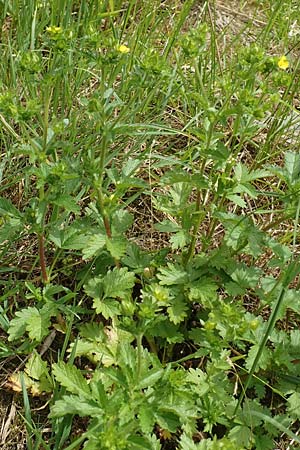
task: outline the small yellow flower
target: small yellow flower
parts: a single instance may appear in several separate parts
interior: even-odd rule
[[[282,56],[281,56],[277,63],[279,68],[283,70],[286,70],[289,66],[289,62],[285,55],[284,55]]]
[[[124,54],[128,54],[130,52],[130,48],[123,44],[122,44],[118,46],[117,49],[120,53]]]
[[[57,34],[61,32],[61,30],[62,32],[61,27],[51,26],[49,27],[48,28],[47,26],[46,31],[52,34]]]

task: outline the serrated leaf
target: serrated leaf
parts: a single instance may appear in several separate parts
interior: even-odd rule
[[[194,369],[190,368],[186,378],[187,381],[196,385],[196,389],[197,395],[202,396],[204,395],[209,391],[210,387],[209,383],[207,381],[208,375],[200,369]]]
[[[112,222],[111,226],[112,230],[112,235],[114,236],[115,234],[120,235],[124,234],[131,226],[133,222],[134,219],[133,215],[126,210],[118,209],[114,214],[112,218]]]
[[[264,347],[260,358],[256,366],[256,368],[255,372],[256,372],[260,369],[266,370],[271,360],[272,355],[271,350],[266,347]],[[259,349],[259,345],[255,344],[250,348],[246,361],[246,369],[250,372],[251,369]]]
[[[135,284],[135,275],[133,272],[129,272],[127,268],[118,268],[116,267],[112,270],[108,271],[106,275],[104,276],[102,281],[103,283],[104,296],[111,298],[125,298],[131,291]]]
[[[287,411],[291,416],[297,420],[299,419],[300,415],[300,393],[298,392],[293,392],[288,399],[288,406]]]
[[[165,220],[162,221],[154,225],[155,229],[161,232],[168,232],[166,233],[172,232],[176,232],[180,230],[181,228],[178,224],[173,222],[173,221],[165,219]]]
[[[41,309],[40,311],[35,308],[36,310],[27,320],[26,329],[31,339],[39,342],[48,334],[48,330],[50,325],[50,320],[51,314],[49,311]]]
[[[182,450],[199,450],[199,446],[195,444],[193,440],[184,433],[183,433],[180,438],[180,443],[179,441],[180,446],[179,449]],[[206,450],[204,446],[202,450]]]
[[[104,328],[103,324],[94,322],[90,322],[88,323],[84,323],[80,328],[80,335],[84,338],[93,341],[101,342],[105,339],[105,335]]]
[[[102,299],[94,299],[93,303],[93,307],[96,309],[96,313],[98,314],[102,314],[105,319],[113,318],[116,316],[121,314],[121,307],[120,303],[116,300],[111,298],[106,298]]]
[[[272,175],[269,170],[261,169],[253,170],[249,172],[248,167],[245,165],[239,162],[236,166],[234,170],[235,172],[235,176],[238,182],[242,184],[250,182],[260,178],[265,178]]]
[[[257,285],[261,274],[261,270],[258,268],[251,266],[252,267],[243,266],[239,266],[241,267],[237,267],[231,274],[231,277],[240,287],[245,288],[250,288],[254,289]]]
[[[190,183],[191,181],[191,174],[190,174],[185,171],[178,169],[176,170],[171,170],[165,173],[161,178],[161,183],[165,184],[166,185],[173,185],[176,183]]]
[[[238,443],[239,445],[244,446],[249,449],[249,445],[252,441],[253,434],[251,429],[246,426],[242,425],[238,425],[238,426],[233,427],[229,432],[228,436],[234,441]]]
[[[113,258],[115,258],[119,260],[125,254],[127,246],[127,241],[124,237],[120,236],[116,237],[117,236],[110,238],[106,237],[106,247],[109,252]]]
[[[153,325],[148,331],[151,336],[156,337],[160,337],[164,338],[170,343],[179,343],[184,341],[184,338],[182,333],[178,330],[178,326],[166,320],[162,320],[161,322],[158,322]]]
[[[245,292],[245,288],[240,287],[238,284],[232,281],[224,283],[224,287],[228,295],[235,297],[238,296],[243,295]]]
[[[90,396],[90,390],[87,381],[83,376],[80,370],[73,365],[67,364],[61,361],[61,362],[53,364],[52,368],[53,374],[57,381],[63,386],[70,392],[81,396],[89,398]]]
[[[20,219],[22,216],[20,212],[13,204],[10,200],[4,197],[0,197],[0,214],[5,215],[7,215],[14,218]]]
[[[184,320],[187,316],[188,307],[187,306],[184,298],[179,296],[178,296],[170,301],[171,304],[167,309],[170,321],[174,323],[174,324],[178,324],[184,321]]]
[[[141,161],[137,159],[129,158],[128,159],[122,168],[122,173],[124,177],[127,177],[133,175],[141,164]]]
[[[147,372],[145,376],[141,379],[138,385],[139,390],[140,389],[144,389],[153,386],[157,381],[161,379],[165,371],[165,369],[151,369],[153,370]]]
[[[152,258],[152,257],[148,255],[143,253],[138,245],[134,243],[129,243],[127,247],[127,255],[122,258],[122,262],[127,266],[134,269],[136,273],[142,271],[144,268],[149,266],[151,262]]]
[[[40,342],[44,336],[48,333],[48,328],[50,324],[50,313],[44,311],[40,311],[34,307],[29,307],[27,308],[16,312],[16,317],[10,321],[8,332],[9,336],[8,340],[11,341],[15,339],[18,339],[24,335],[26,331],[27,331],[31,339]]]
[[[285,153],[285,172],[290,183],[291,184],[298,180],[300,171],[300,154],[295,152],[294,152],[289,151]]]
[[[195,301],[208,305],[210,301],[217,299],[217,292],[218,286],[212,279],[208,278],[200,278],[200,279],[192,283],[189,291],[188,296],[191,301]]]
[[[85,243],[85,247],[82,250],[83,255],[83,259],[87,259],[92,257],[97,254],[100,250],[102,250],[106,243],[106,235],[104,234],[100,234],[100,233],[89,237]]]
[[[139,412],[138,417],[140,423],[141,429],[143,433],[148,433],[152,432],[155,421],[155,418],[153,412],[153,408],[147,404],[143,405],[142,405]]]
[[[184,248],[188,243],[189,241],[189,237],[187,233],[183,230],[179,230],[178,232],[170,237],[170,241],[172,249],[175,250]]]
[[[245,208],[247,205],[244,199],[240,196],[236,194],[228,194],[227,193],[226,198],[232,202],[236,205],[242,207],[240,208]]]
[[[36,380],[40,380],[43,375],[48,374],[47,362],[42,360],[41,356],[38,353],[34,352],[30,357],[27,362],[25,366],[25,371],[27,375]]]
[[[37,311],[39,311],[35,308],[33,307],[29,307],[16,312],[15,318],[13,318],[10,322],[8,330],[9,337],[8,340],[11,341],[19,338],[24,335],[26,331],[27,321],[31,316],[31,315]]]
[[[69,395],[67,396],[63,396],[61,400],[57,400],[54,405],[51,409],[50,417],[63,417],[69,414],[75,415],[79,415],[81,417],[87,416],[96,417],[102,416],[103,414],[101,407],[91,400],[86,399],[73,395]]]
[[[179,266],[175,266],[174,264],[168,263],[166,268],[161,267],[157,276],[160,280],[159,284],[164,285],[179,285],[184,284],[188,282],[188,275],[186,271],[181,267]]]
[[[62,194],[54,200],[53,203],[58,206],[65,208],[66,210],[71,212],[78,213],[79,215],[81,208],[77,204],[74,198],[67,194]]]
[[[255,434],[255,446],[256,450],[273,450],[274,448],[274,442],[270,437],[265,435]]]
[[[56,225],[53,225],[52,229],[50,229],[49,239],[53,242],[60,247],[65,249],[80,250],[85,248],[86,244],[91,237],[98,234],[103,234],[104,230],[101,229],[100,226],[92,227],[88,219],[79,219],[69,224],[63,224],[65,227],[61,228]]]
[[[159,408],[159,410],[155,412],[155,414],[156,420],[160,427],[171,432],[171,433],[175,433],[177,430],[178,427],[179,429],[180,423],[178,417],[174,412],[170,411],[165,408]]]

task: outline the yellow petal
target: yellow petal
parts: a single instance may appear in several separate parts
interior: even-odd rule
[[[123,44],[122,44],[118,46],[117,50],[121,53],[126,54],[130,52],[130,48]]]
[[[289,62],[284,54],[283,57],[282,55],[278,61],[278,67],[283,70],[286,70],[289,66]]]

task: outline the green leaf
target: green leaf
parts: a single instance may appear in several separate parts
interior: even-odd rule
[[[154,337],[159,337],[164,338],[170,343],[179,343],[184,341],[184,338],[182,334],[178,329],[178,326],[166,320],[163,320],[163,321],[155,323],[148,331],[149,334]]]
[[[154,414],[152,406],[147,404],[143,404],[140,409],[139,411],[138,418],[140,423],[141,429],[143,433],[148,433],[152,432],[154,426],[155,420]]]
[[[184,433],[183,433],[180,438],[180,440],[179,445],[180,443],[179,449],[182,450],[200,450],[199,447],[199,445],[195,444],[193,440]],[[201,450],[207,450],[207,447],[203,447],[203,449]]]
[[[154,225],[155,229],[161,232],[168,232],[166,233],[172,232],[176,232],[180,230],[181,230],[181,228],[178,224],[173,221],[166,219]]]
[[[189,242],[189,240],[190,240],[188,235],[184,230],[180,230],[175,234],[170,237],[170,241],[172,249],[175,250],[184,248]]]
[[[244,446],[248,448],[252,441],[253,435],[252,430],[246,426],[242,425],[238,425],[240,426],[236,426],[231,429],[228,435],[231,439],[239,444],[239,445]]]
[[[91,400],[86,399],[73,395],[64,395],[61,400],[57,400],[54,405],[51,409],[50,418],[57,417],[63,417],[70,414],[75,415],[82,417],[101,417],[103,414],[101,407]]]
[[[145,376],[141,379],[138,385],[138,389],[144,389],[153,386],[157,381],[161,379],[165,371],[164,369],[156,369],[156,368],[147,372]]]
[[[77,204],[74,198],[69,195],[65,194],[61,194],[52,202],[56,205],[64,208],[69,212],[73,212],[79,214],[81,210],[81,208]]]
[[[253,266],[248,267],[245,265],[241,265],[241,266],[236,268],[231,274],[231,278],[242,288],[250,288],[254,289],[257,285],[261,275],[261,271],[260,269]]]
[[[25,371],[27,375],[36,380],[40,380],[40,379],[43,375],[48,374],[47,362],[42,360],[41,356],[38,353],[34,352],[30,357],[27,362],[25,366]]]
[[[178,296],[177,296],[170,301],[171,304],[167,309],[170,321],[174,323],[174,324],[178,324],[184,321],[184,320],[187,316],[188,307],[187,306],[184,297]]]
[[[106,243],[106,235],[104,234],[100,234],[100,233],[89,237],[85,243],[85,246],[82,251],[83,255],[83,259],[87,259],[92,257],[97,254],[102,250]]]
[[[175,266],[174,264],[168,263],[166,268],[161,267],[157,276],[160,280],[159,284],[164,285],[180,285],[184,284],[188,282],[188,275],[186,271],[181,267],[179,266]]]
[[[256,369],[256,373],[259,369],[263,369],[263,370],[267,369],[272,357],[272,353],[271,350],[266,347],[264,347],[260,358],[257,364]],[[249,373],[251,369],[254,361],[259,350],[259,346],[260,345],[256,344],[250,348],[246,361],[246,367]]]
[[[235,172],[235,176],[237,180],[240,184],[248,183],[257,179],[261,178],[265,178],[272,175],[269,170],[262,169],[252,170],[250,173],[247,166],[239,162],[236,166],[234,170]]]
[[[165,408],[161,407],[155,414],[156,420],[160,427],[169,431],[174,434],[177,430],[178,427],[179,429],[180,423],[178,417],[175,413],[169,411]]]
[[[51,313],[47,310],[43,310],[39,311],[36,307],[29,307],[27,308],[16,312],[16,317],[10,321],[8,332],[9,336],[9,341],[13,340],[18,339],[24,335],[26,331],[28,332],[30,339],[40,342],[45,335],[47,335],[50,322]]]
[[[187,382],[193,383],[196,387],[195,386],[195,390],[200,397],[204,395],[209,391],[210,387],[209,383],[207,381],[208,375],[200,369],[194,369],[190,368],[186,378]]]
[[[141,161],[137,159],[129,158],[128,159],[122,168],[122,174],[124,177],[128,177],[132,175],[136,172],[138,168],[141,164]]]
[[[11,320],[9,325],[8,332],[9,336],[8,340],[11,341],[17,339],[18,339],[24,335],[26,331],[27,322],[33,314],[39,313],[37,309],[33,307],[29,307],[16,312],[15,318]]]
[[[96,310],[97,315],[98,314],[102,314],[105,319],[113,318],[116,316],[121,314],[121,304],[116,300],[110,298],[98,299],[98,298],[93,300],[93,306]]]
[[[287,411],[291,416],[297,420],[299,419],[300,415],[300,393],[298,392],[294,392],[288,399],[288,406]]]
[[[205,305],[209,306],[211,302],[217,298],[217,292],[218,286],[212,279],[208,278],[200,278],[200,279],[192,283],[189,291],[188,296],[190,301],[196,301]]]
[[[132,226],[134,218],[133,215],[126,210],[119,209],[113,214],[111,226],[113,238],[115,234],[120,235],[124,234],[128,229]]]
[[[53,374],[57,381],[63,386],[70,392],[81,396],[89,398],[90,396],[90,390],[87,381],[83,376],[80,370],[73,365],[67,364],[61,361],[61,362],[53,364]]]
[[[53,389],[52,380],[50,376],[46,361],[43,361],[41,357],[38,353],[34,352],[30,357],[25,366],[25,372],[30,378],[38,381],[33,384],[32,389],[35,388],[37,393],[46,392],[51,392]]]
[[[228,194],[227,193],[226,198],[238,206],[242,208],[245,208],[247,205],[243,198],[236,194]]]
[[[77,221],[67,226],[61,230],[56,224],[50,231],[49,235],[49,239],[56,244],[59,248],[75,250],[80,250],[85,248],[90,238],[95,234],[96,234],[96,230],[92,229],[87,232],[88,225],[84,223]]]
[[[37,342],[41,342],[42,338],[48,334],[48,330],[50,325],[51,312],[46,309],[43,309],[39,311],[35,308],[35,310],[31,316],[27,320],[26,329],[28,333],[30,338],[37,341]]]
[[[121,236],[113,236],[111,239],[107,237],[106,236],[106,241],[105,239],[107,249],[110,253],[112,257],[118,259],[118,260],[122,257],[123,257],[126,252],[127,244],[127,239]]]
[[[262,419],[266,423],[276,428],[287,435],[288,436],[295,441],[295,442],[300,443],[300,438],[286,427],[290,425],[290,420],[288,425],[283,425],[280,421],[266,415],[260,412],[256,411],[250,411],[252,415],[257,416],[257,417]],[[297,420],[299,417],[298,415]]]
[[[254,436],[255,444],[255,449],[258,450],[273,450],[274,448],[274,441],[268,436],[259,434],[255,434]]]
[[[104,293],[105,297],[114,298],[125,298],[131,291],[135,284],[135,275],[133,272],[129,272],[127,268],[118,268],[116,267],[112,270],[108,271],[106,275],[103,278],[103,285]]]
[[[13,204],[10,200],[4,197],[0,197],[0,213],[3,215],[7,215],[14,218],[20,219],[22,216],[20,212]]]
[[[83,339],[79,339],[76,343],[75,357],[81,356],[85,356],[89,358],[93,363],[101,362],[101,364],[107,367],[111,365],[116,363],[116,359],[113,355],[111,351],[104,345],[98,342],[87,341]],[[69,351],[73,351],[74,347],[75,346],[71,345]]]
[[[287,178],[290,184],[292,184],[296,181],[298,180],[300,172],[300,154],[295,152],[287,151],[285,154],[285,172],[287,176]]]
[[[130,267],[131,268],[135,269],[135,272],[138,273],[142,271],[147,267],[150,265],[152,258],[151,256],[143,253],[138,245],[134,243],[128,243],[127,248],[127,255],[122,258],[122,260],[123,264]]]

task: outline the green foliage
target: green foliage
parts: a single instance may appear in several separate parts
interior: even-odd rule
[[[281,435],[300,443],[295,431],[300,410],[299,387],[299,290],[298,231],[300,208],[299,114],[296,109],[299,87],[296,54],[299,13],[292,0],[250,3],[262,16],[243,24],[240,31],[228,36],[229,25],[221,31],[215,2],[204,2],[198,15],[196,2],[127,1],[126,9],[121,1],[55,1],[50,2],[3,0],[0,9],[2,62],[0,70],[0,110],[2,158],[0,165],[0,223],[1,287],[0,324],[3,340],[0,346],[1,363],[12,370],[14,354],[25,360],[24,365],[8,376],[7,387],[23,394],[28,449],[157,449],[178,448],[184,450],[271,450]],[[44,430],[30,408],[31,396],[47,396],[49,437],[45,441]],[[75,416],[80,416],[85,429],[78,437]]]

